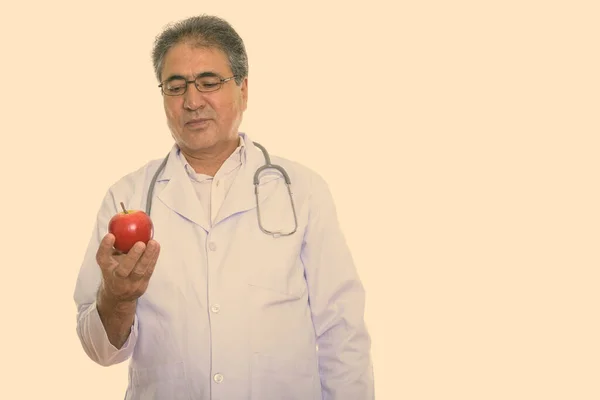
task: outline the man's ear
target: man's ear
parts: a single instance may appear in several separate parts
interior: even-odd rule
[[[240,86],[242,101],[242,109],[245,111],[247,107],[248,97],[248,79],[246,76],[242,82]]]

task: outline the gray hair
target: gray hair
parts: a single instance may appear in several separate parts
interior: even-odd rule
[[[248,73],[248,58],[243,40],[228,22],[215,16],[202,15],[193,17],[170,24],[156,37],[152,54],[152,60],[156,78],[160,82],[165,56],[169,49],[178,44],[187,41],[195,45],[205,47],[215,47],[223,51],[227,56],[231,70],[236,77],[235,81],[239,86]]]

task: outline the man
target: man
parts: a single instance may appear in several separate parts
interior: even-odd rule
[[[158,169],[163,160],[154,160],[125,176],[109,188],[101,206],[76,285],[77,331],[84,351],[95,362],[106,367],[130,359],[126,399],[224,399],[373,400],[374,389],[369,336],[364,321],[364,291],[338,223],[334,204],[326,182],[316,173],[288,159],[272,156],[271,163],[283,166],[291,181],[290,193],[280,169],[261,170],[257,186],[253,180],[256,171],[265,163],[265,157],[249,136],[238,131],[248,100],[248,63],[243,41],[227,22],[215,17],[203,16],[185,20],[171,26],[156,38],[153,60],[170,132],[175,142],[162,169]],[[145,245],[139,242],[125,255],[113,249],[115,237],[107,232],[109,219],[120,211],[121,201],[129,209],[145,209],[152,180],[158,170],[149,212],[154,224],[154,238]]]

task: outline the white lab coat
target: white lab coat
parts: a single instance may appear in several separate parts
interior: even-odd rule
[[[99,242],[106,233],[109,219],[120,210],[120,201],[130,208],[145,209],[147,189],[154,173],[162,160],[154,160],[122,178],[110,187],[101,205],[94,230],[77,280],[74,298],[78,308],[77,331],[84,350],[93,361],[106,366],[129,360],[129,383],[125,399],[298,400],[370,400],[374,398],[373,374],[370,356],[370,338],[363,319],[365,295],[351,256],[337,221],[334,204],[326,183],[318,174],[299,164],[271,155],[271,161],[284,167],[290,175],[299,228],[293,236],[272,238],[259,230],[253,179],[254,173],[264,162],[263,154],[242,134],[247,144],[246,159],[211,229],[189,178],[175,156],[177,148],[173,146],[167,166],[156,183],[151,215],[155,228],[155,239],[161,244],[161,253],[146,293],[139,299],[134,325],[127,343],[119,351],[108,342],[95,306],[96,293],[101,277],[95,257]],[[293,216],[285,183],[280,174],[270,172],[262,175],[259,191],[261,220],[265,229],[293,229]]]

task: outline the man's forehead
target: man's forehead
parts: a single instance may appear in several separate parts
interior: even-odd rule
[[[183,76],[190,78],[201,76],[220,76],[229,72],[229,64],[224,52],[215,47],[199,46],[186,43],[181,43],[168,50],[165,56],[163,68],[163,76],[165,80],[174,75]]]
[[[227,61],[227,57],[225,52],[219,48],[213,46],[201,45],[184,42],[175,45],[166,52],[165,57],[165,61],[178,62],[215,62],[215,63]]]

